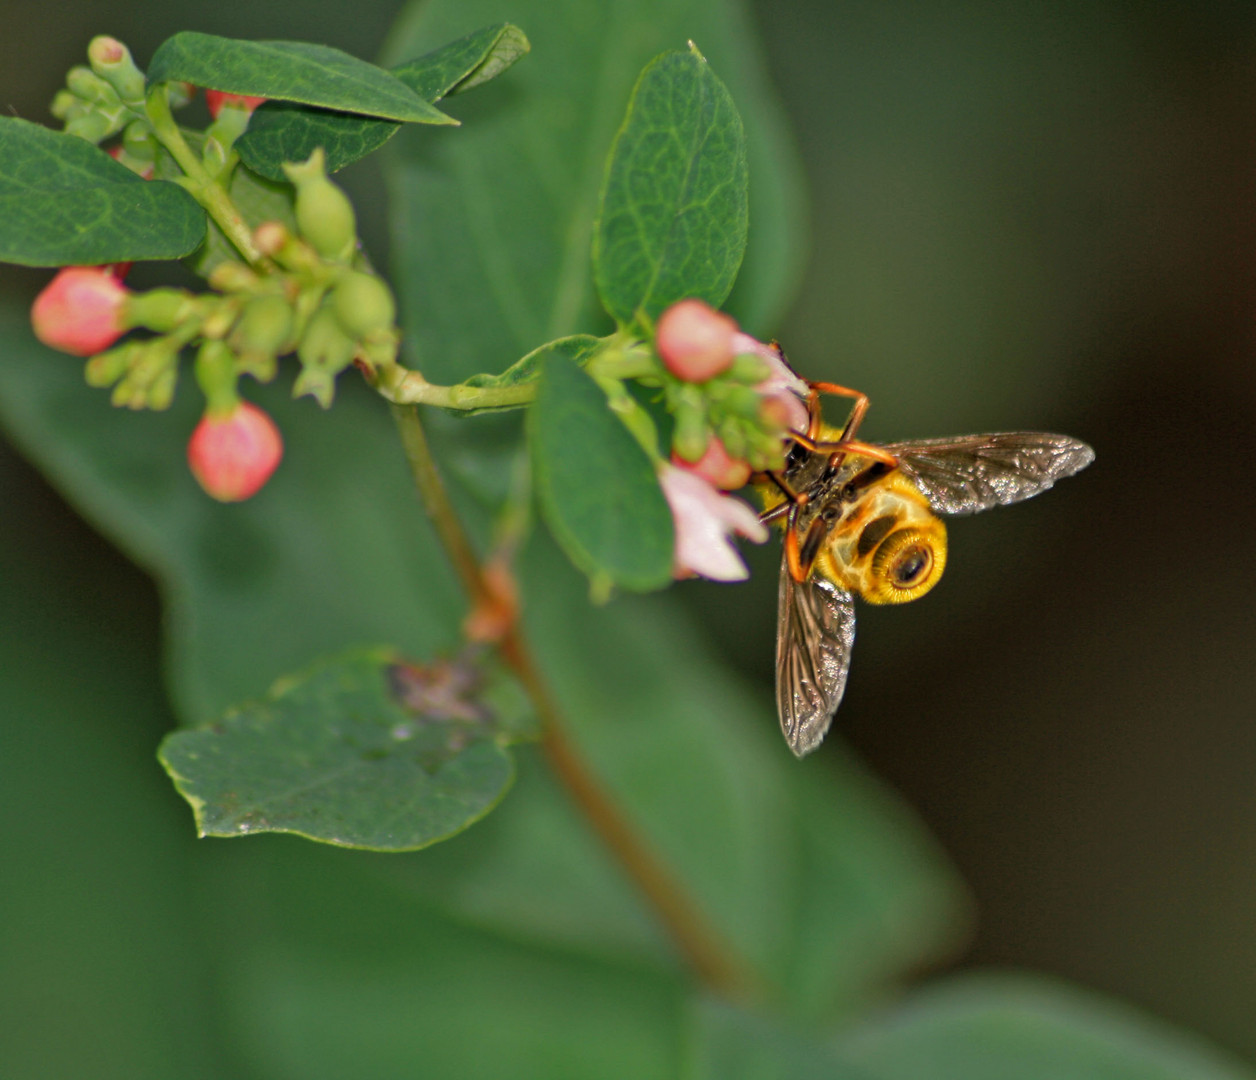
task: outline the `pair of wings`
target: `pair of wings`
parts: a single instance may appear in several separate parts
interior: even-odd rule
[[[898,468],[914,482],[937,514],[964,515],[1026,499],[1049,489],[1055,481],[1080,471],[1093,461],[1094,450],[1078,440],[1056,434],[1016,432],[884,444],[883,448],[898,457]],[[822,741],[844,693],[856,620],[851,592],[819,575],[797,583],[783,558],[779,586],[776,667],[776,694],[781,727],[789,746],[799,758],[815,749]]]

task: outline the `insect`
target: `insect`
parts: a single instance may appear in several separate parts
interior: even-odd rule
[[[877,605],[918,599],[938,582],[947,563],[946,529],[938,514],[969,514],[1032,497],[1092,463],[1095,452],[1083,442],[1055,433],[1015,432],[873,444],[855,438],[869,404],[867,395],[830,383],[812,381],[809,385],[807,432],[791,432],[783,469],[760,474],[757,481],[766,508],[760,520],[784,524],[784,540],[778,599],[776,694],[781,728],[792,751],[801,758],[821,744],[845,691],[855,627],[854,593]],[[820,393],[853,398],[850,415],[841,429],[824,424],[818,404]]]

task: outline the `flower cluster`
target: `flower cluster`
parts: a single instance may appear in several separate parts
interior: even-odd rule
[[[393,362],[397,351],[396,304],[386,283],[357,264],[356,220],[349,199],[326,177],[320,150],[308,162],[287,167],[295,192],[295,231],[279,222],[266,222],[253,231],[252,241],[268,266],[258,269],[237,261],[221,261],[209,274],[210,292],[196,294],[180,289],[157,288],[140,294],[125,287],[119,267],[68,267],[61,270],[32,305],[32,324],[41,342],[74,355],[89,357],[85,373],[90,384],[111,389],[114,404],[135,409],[169,407],[175,392],[181,350],[196,347],[196,375],[208,406],[188,452],[194,474],[212,496],[229,501],[251,496],[279,463],[281,442],[273,424],[257,408],[241,404],[236,386],[244,374],[264,382],[275,378],[278,357],[295,352],[301,366],[293,394],[310,394],[326,408],[333,401],[335,377],[355,360],[367,367]],[[151,336],[117,339],[136,327],[154,332]]]
[[[698,575],[720,581],[744,580],[748,572],[732,541],[734,534],[762,543],[769,532],[747,504],[724,493],[744,486],[755,472],[780,467],[787,432],[806,428],[806,385],[790,369],[777,350],[741,332],[734,320],[694,298],[677,303],[662,314],[656,325],[655,348],[669,376],[662,384],[675,419],[671,461],[660,466],[660,482],[672,512],[675,528],[674,576]]]

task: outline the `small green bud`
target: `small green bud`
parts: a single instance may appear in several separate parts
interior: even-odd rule
[[[61,89],[55,94],[50,106],[50,111],[54,118],[64,121],[74,114],[82,111],[83,104],[79,98],[67,89]]]
[[[151,410],[160,411],[167,409],[172,402],[177,383],[177,369],[176,365],[170,365],[160,372],[153,382],[148,395],[148,405]]]
[[[196,380],[206,399],[207,409],[219,413],[227,413],[233,409],[238,398],[236,390],[237,374],[235,357],[230,347],[220,340],[208,340],[203,342],[198,351],[194,366]]]
[[[280,295],[272,294],[253,298],[247,302],[231,336],[232,344],[241,352],[258,352],[272,355],[285,350],[293,330],[293,312],[290,302]]]
[[[307,161],[300,164],[284,163],[283,170],[296,189],[295,215],[300,235],[324,258],[343,261],[352,256],[356,243],[356,217],[351,203],[343,191],[326,177],[324,152],[320,146]]]
[[[216,291],[227,293],[249,291],[256,287],[261,280],[257,273],[242,262],[227,260],[216,265],[210,273],[207,280],[210,288]]]
[[[718,427],[718,435],[730,458],[746,460],[748,455],[749,444],[744,427],[734,419],[728,419]]]
[[[89,45],[88,54],[89,62],[95,74],[108,81],[122,101],[132,104],[142,103],[145,95],[145,77],[135,64],[126,46],[112,37],[102,35],[93,39]]]
[[[85,378],[88,385],[99,388],[109,386],[118,380],[131,366],[143,346],[141,342],[129,341],[114,348],[96,355],[87,361],[85,368]]]
[[[158,145],[148,121],[134,120],[123,131],[122,144],[124,152],[137,162],[150,165],[157,159]]]
[[[344,332],[333,312],[325,305],[316,311],[307,326],[296,352],[304,369],[294,388],[294,396],[310,393],[325,408],[330,407],[334,385],[334,377],[351,362],[356,351],[356,345]]]
[[[711,433],[703,410],[694,407],[687,402],[681,402],[674,415],[673,448],[676,454],[684,461],[692,463],[698,461],[704,453],[709,442]]]
[[[736,355],[729,373],[730,377],[737,383],[753,386],[763,382],[769,378],[771,371],[767,363],[761,358],[753,354],[747,354]]]
[[[70,118],[66,121],[64,129],[66,133],[80,137],[91,143],[96,144],[109,136],[116,129],[112,120],[100,112],[91,111]]]
[[[729,414],[753,421],[757,421],[759,417],[761,400],[760,396],[752,388],[736,384],[732,384],[723,398],[722,404]]]
[[[375,275],[358,271],[349,271],[340,278],[331,294],[332,309],[345,332],[355,340],[366,337],[374,332],[391,329],[395,322],[396,306],[392,293],[387,284]]]
[[[81,65],[70,68],[66,78],[66,84],[69,91],[82,100],[107,107],[120,104],[118,95],[111,85],[91,70]]]

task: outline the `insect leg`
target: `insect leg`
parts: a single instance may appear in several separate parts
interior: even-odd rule
[[[803,540],[799,541],[798,531],[792,520],[787,528],[784,547],[787,563],[791,577],[798,583],[806,581],[817,557],[828,527],[822,519],[816,518],[811,523]]]
[[[843,428],[840,441],[844,442],[852,439],[859,427],[870,404],[869,398],[861,392],[835,384],[826,382],[808,382],[811,392],[809,396],[809,406],[813,406],[821,393],[855,399],[850,414]],[[813,439],[818,432],[818,406],[811,409],[813,422],[807,434]]]
[[[897,466],[898,458],[889,451],[875,445],[857,440],[845,438],[835,442],[823,442],[792,432],[790,437],[809,451],[817,453],[830,453],[833,457],[833,465],[845,453],[857,453],[883,463],[891,467]]]

